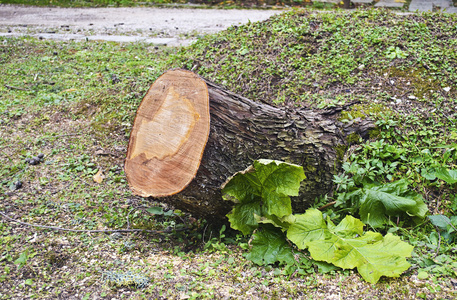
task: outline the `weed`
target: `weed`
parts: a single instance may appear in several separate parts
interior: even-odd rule
[[[404,51],[402,50],[398,47],[390,46],[386,51],[386,57],[391,59],[400,58],[405,58],[409,55]]]

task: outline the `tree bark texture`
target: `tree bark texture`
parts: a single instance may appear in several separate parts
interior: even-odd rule
[[[170,204],[179,209],[190,212],[197,217],[203,217],[212,222],[224,222],[226,213],[230,211],[232,203],[222,200],[220,186],[234,173],[245,169],[256,159],[265,158],[285,161],[303,166],[307,178],[301,185],[300,196],[292,198],[294,212],[302,212],[312,204],[315,198],[331,191],[333,175],[340,170],[342,158],[347,146],[347,136],[354,133],[366,138],[370,129],[375,127],[370,119],[356,119],[349,123],[343,124],[337,120],[341,108],[319,111],[300,109],[280,109],[267,104],[256,102],[226,90],[205,79],[209,92],[211,121],[209,138],[196,176],[186,188],[177,195],[156,199]]]

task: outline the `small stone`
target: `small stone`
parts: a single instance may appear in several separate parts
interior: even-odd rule
[[[103,149],[98,149],[93,153],[96,155],[105,155],[106,154]]]
[[[31,165],[37,165],[39,162],[39,160],[37,160],[34,158],[30,159],[29,159],[28,163]]]
[[[450,87],[446,87],[442,89],[446,92],[448,92],[452,89]]]

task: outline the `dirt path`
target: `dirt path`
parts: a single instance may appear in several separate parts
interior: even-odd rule
[[[264,20],[281,11],[277,10],[231,10],[209,9],[175,8],[144,8],[140,7],[130,8],[60,8],[30,7],[7,5],[0,5],[0,35],[4,36],[30,34],[43,38],[66,39],[95,39],[127,42],[141,39],[152,43],[172,45],[186,43],[200,35],[214,33],[233,25]]]

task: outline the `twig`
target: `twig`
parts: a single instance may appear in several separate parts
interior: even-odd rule
[[[202,239],[202,243],[205,244],[204,237],[205,239],[206,230],[209,224],[206,224],[206,225],[203,232]]]
[[[130,223],[129,219],[131,212],[135,211],[137,209],[135,208],[134,208],[130,210],[128,214],[126,220],[127,218],[127,229],[130,229]]]
[[[451,222],[447,222],[449,226],[450,225],[457,233],[457,229]]]
[[[5,84],[4,86],[9,89],[13,89],[25,91],[30,91],[30,89],[23,88],[7,85]]]
[[[2,216],[10,221],[29,226],[48,229],[61,231],[78,232],[98,233],[121,232],[145,232],[152,233],[156,234],[171,233],[174,231],[183,231],[189,229],[186,227],[187,228],[175,229],[176,230],[169,229],[160,231],[156,230],[136,229],[128,229],[106,230],[82,230],[70,229],[52,226],[49,226],[33,224],[20,221],[12,218],[0,211],[0,215],[2,215]]]
[[[336,204],[336,201],[334,201],[329,203],[325,205],[324,205],[317,209],[321,211],[328,207],[333,205]]]

